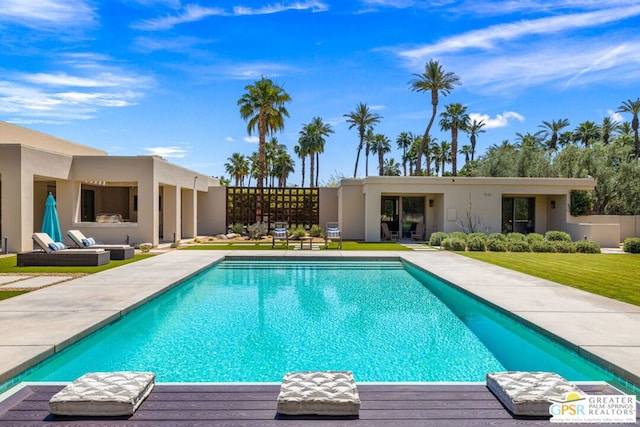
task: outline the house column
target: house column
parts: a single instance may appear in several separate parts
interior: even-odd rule
[[[195,238],[197,235],[197,191],[191,189],[183,188],[181,191],[182,212],[181,219],[182,233],[185,238]]]
[[[24,172],[20,166],[20,161],[15,162],[8,162],[2,165],[2,237],[7,237],[7,247],[9,252],[16,252],[29,251],[33,249],[33,242],[31,237],[33,232],[34,178],[32,174]]]
[[[163,185],[163,241],[173,241],[175,234],[175,240],[177,241],[181,239],[180,219],[180,199],[178,195],[179,188],[175,186]]]
[[[380,242],[381,240],[380,230],[381,224],[381,192],[378,190],[372,190],[370,187],[365,189],[365,214],[364,218],[365,224],[365,241],[370,242]]]

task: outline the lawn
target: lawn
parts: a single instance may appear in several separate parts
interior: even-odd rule
[[[90,274],[109,269],[140,260],[155,255],[151,254],[136,254],[133,258],[125,260],[113,260],[106,264],[101,266],[83,267],[70,266],[68,267],[64,266],[48,267],[50,266],[40,267],[16,267],[16,256],[14,255],[0,258],[0,273],[11,274],[21,274],[30,273],[34,274],[51,273],[69,274],[78,273]]]
[[[209,244],[208,243],[196,244],[181,247],[182,250],[273,250],[270,242],[264,241],[259,242],[252,242],[242,243],[236,242]],[[366,251],[406,251],[411,249],[396,243],[390,242],[378,243],[358,242],[350,241],[342,243],[342,250],[347,251],[361,250]],[[337,250],[337,243],[330,243],[328,251]],[[278,241],[274,249],[280,250],[284,248],[284,244]],[[294,240],[289,242],[299,248],[299,242]],[[305,243],[305,250],[308,250],[308,244]],[[324,250],[324,244],[321,244],[321,250]],[[295,250],[291,246],[289,250]]]
[[[570,254],[548,253],[517,253],[495,252],[456,252],[465,256],[535,276],[600,295],[621,301],[640,306],[640,255],[624,254]]]

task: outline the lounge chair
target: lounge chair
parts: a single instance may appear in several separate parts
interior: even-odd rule
[[[133,258],[135,254],[135,249],[128,245],[112,245],[96,243],[94,239],[85,237],[81,231],[77,230],[68,230],[67,235],[78,248],[84,248],[103,249],[109,252],[111,260],[121,260]]]
[[[396,231],[390,231],[388,224],[384,222],[381,223],[382,239],[385,240],[397,240],[398,238],[398,232]]]
[[[328,222],[326,226],[325,235],[325,248],[328,248],[328,241],[330,240],[338,242],[338,248],[341,249],[342,245],[342,236],[341,231],[337,222]]]
[[[288,224],[284,222],[276,222],[273,229],[272,234],[272,248],[274,248],[276,240],[282,241],[283,239],[286,243],[286,248],[288,248],[289,236],[288,228]]]
[[[410,235],[411,239],[416,240],[420,240],[420,241],[424,240],[424,236],[426,227],[424,223],[420,223],[416,225],[416,229],[413,231],[411,231]]]
[[[33,233],[32,238],[36,244],[42,250],[38,251],[26,252],[17,254],[17,266],[96,266],[108,264],[110,259],[109,253],[103,249],[68,249],[64,244],[53,241],[49,235],[45,233]]]

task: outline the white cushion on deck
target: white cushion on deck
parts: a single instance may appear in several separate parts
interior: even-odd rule
[[[584,397],[586,395],[576,386],[555,373],[543,372],[510,371],[504,372],[488,373],[486,377],[487,386],[510,412],[516,415],[529,416],[549,416],[550,400],[563,401],[567,393],[574,392]]]
[[[288,373],[284,376],[277,402],[277,412],[286,415],[315,415],[338,416],[359,416],[360,400],[356,385],[352,373],[344,371],[310,371],[308,372],[300,372]]]
[[[155,374],[146,372],[100,372],[86,374],[74,381],[52,397],[49,402],[49,409],[52,414],[74,416],[117,416],[132,415],[143,401],[150,393],[154,386],[155,380]]]

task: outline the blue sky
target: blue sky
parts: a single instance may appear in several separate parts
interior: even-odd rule
[[[621,122],[632,117],[614,113],[623,101],[640,97],[640,4],[635,0],[475,1],[363,0],[359,1],[315,0],[281,1],[81,0],[0,0],[0,119],[108,151],[112,155],[160,155],[177,164],[214,176],[224,175],[224,164],[234,151],[248,155],[257,149],[256,138],[249,137],[236,105],[246,86],[264,75],[284,87],[292,98],[284,131],[276,136],[292,155],[301,127],[317,115],[334,127],[320,159],[320,182],[326,182],[332,176],[352,176],[358,138],[355,129],[349,130],[343,116],[362,101],[383,118],[374,131],[395,140],[401,131],[423,133],[430,114],[430,96],[410,91],[411,74],[423,72],[425,63],[432,58],[459,76],[463,84],[442,100],[440,108],[457,101],[467,106],[473,118],[486,121],[486,132],[478,138],[478,151],[509,138],[513,142],[516,133],[537,132],[540,122],[568,118],[572,129],[587,119],[599,123],[608,115]],[[300,184],[300,159],[296,159],[296,172],[288,182]],[[451,139],[435,125],[432,134],[441,141]],[[401,162],[401,153],[395,148],[388,156]],[[369,172],[376,175],[376,159],[370,158]],[[362,158],[358,175],[365,173]],[[459,145],[469,142],[462,134]]]

